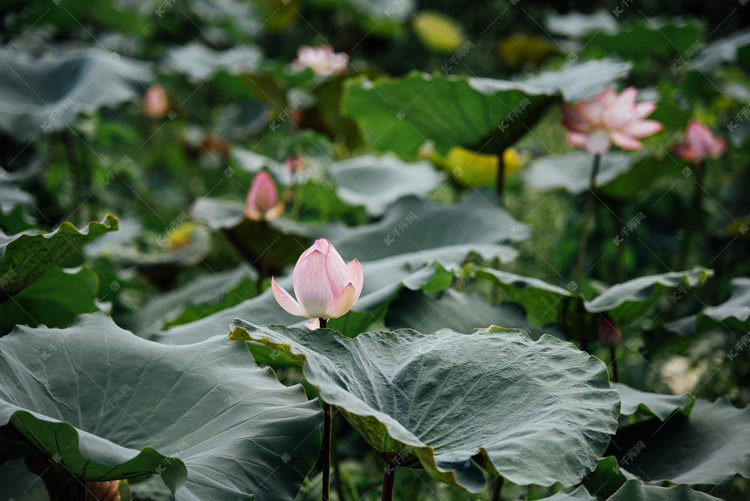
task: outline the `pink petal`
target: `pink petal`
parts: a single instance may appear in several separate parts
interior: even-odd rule
[[[329,284],[326,272],[326,257],[321,251],[314,249],[311,253],[305,252],[298,261],[293,272],[293,284],[296,297],[302,309],[308,317],[320,317],[325,315],[326,308],[333,300],[334,294]]]
[[[714,159],[718,158],[723,155],[726,150],[727,144],[723,138],[719,138],[711,148],[708,154]]]
[[[688,145],[682,144],[678,144],[673,147],[673,151],[681,158],[686,161],[692,163],[697,163],[701,159],[702,155],[697,151]]]
[[[320,322],[318,317],[311,319],[305,323],[305,325],[308,329],[313,330],[318,330],[320,327]]]
[[[561,109],[563,113],[563,125],[569,129],[578,132],[586,132],[590,130],[590,125],[587,118],[583,115],[577,107],[565,105],[561,105]]]
[[[363,285],[363,270],[360,262],[356,258],[347,265],[347,267],[351,277],[351,282],[355,288],[355,302],[359,297],[361,293]]]
[[[696,119],[691,119],[687,127],[686,134],[686,138],[687,144],[699,150],[704,150],[708,148],[710,144],[712,144],[714,139],[713,135],[707,127]]]
[[[632,136],[616,131],[612,133],[611,139],[614,143],[620,147],[624,149],[633,150],[637,150],[642,147],[642,143]]]
[[[328,253],[326,257],[326,272],[329,284],[334,295],[340,293],[351,281],[351,275],[343,259],[336,250],[333,245],[328,245]]]
[[[610,150],[611,146],[609,135],[605,129],[598,129],[587,135],[585,145],[586,150],[595,155],[599,155],[605,153]]]
[[[327,307],[325,314],[321,316],[324,318],[338,318],[350,310],[356,299],[355,294],[355,289],[354,285],[350,283],[339,293]]]
[[[605,103],[600,94],[600,96],[592,100],[579,103],[577,106],[580,112],[589,124],[599,124],[601,122],[605,108]]]
[[[586,148],[586,142],[588,135],[587,133],[573,132],[568,133],[568,143],[575,147]]]
[[[307,316],[301,309],[299,304],[285,289],[275,282],[274,278],[272,276],[272,291],[275,298],[281,307],[290,314],[297,316]]]
[[[617,131],[638,138],[649,136],[664,129],[663,123],[652,120],[635,120],[620,128]]]
[[[636,118],[642,119],[646,117],[652,113],[657,107],[657,102],[645,101],[635,104],[635,110]]]
[[[284,207],[284,202],[280,202],[267,211],[263,218],[267,221],[270,221],[278,217],[282,214]]]

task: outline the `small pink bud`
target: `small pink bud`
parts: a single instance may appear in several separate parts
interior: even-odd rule
[[[606,313],[604,313],[598,316],[598,335],[601,345],[605,347],[612,348],[620,344],[621,340],[621,333],[619,328],[611,317]]]
[[[698,163],[702,161],[707,157],[715,159],[720,157],[726,151],[726,141],[722,138],[716,137],[707,126],[695,119],[691,119],[688,124],[685,136],[685,143],[675,145],[673,151],[684,160],[691,163]]]
[[[283,202],[278,202],[278,191],[275,183],[267,171],[261,170],[254,178],[247,196],[244,212],[248,219],[257,221],[264,220],[269,221],[276,218],[282,213],[284,206]]]
[[[292,296],[272,278],[272,290],[275,298],[282,308],[293,315],[311,318],[305,325],[312,330],[319,328],[319,319],[337,318],[349,311],[361,294],[363,283],[363,269],[356,258],[347,265],[333,246],[325,239],[319,239],[299,257],[293,272],[293,287],[297,300]]]
[[[592,154],[599,155],[610,150],[612,143],[625,149],[637,150],[643,145],[638,139],[652,135],[665,127],[660,122],[644,119],[656,109],[656,103],[647,101],[635,103],[636,89],[632,86],[618,94],[609,86],[594,98],[571,105],[562,105],[563,124],[569,131],[568,140],[571,145],[584,148]]]
[[[150,87],[144,96],[142,106],[144,115],[154,119],[158,119],[164,117],[170,110],[170,104],[165,91],[160,85],[156,84]]]

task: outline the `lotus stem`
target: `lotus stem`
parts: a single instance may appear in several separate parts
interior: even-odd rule
[[[395,459],[394,461],[386,463],[384,470],[384,474],[382,488],[381,501],[393,501],[393,496],[395,481],[395,477],[397,466]]]
[[[498,475],[494,482],[493,488],[492,501],[500,501],[501,497],[500,497],[502,489],[504,482],[504,477]]]
[[[332,433],[332,428],[333,406],[324,402],[323,404],[324,416],[324,426],[323,447],[322,451],[323,459],[322,496],[322,501],[329,501],[330,497],[330,477],[331,455]],[[321,329],[327,327],[327,319],[321,317],[319,320]]]
[[[619,372],[618,370],[616,348],[615,346],[610,347],[610,352],[612,371],[612,382],[619,382]]]
[[[687,218],[685,231],[679,255],[678,268],[680,270],[684,269],[686,265],[691,243],[696,226],[699,226],[701,218],[701,212],[704,172],[705,171],[703,162],[700,162],[695,165],[694,170],[696,174],[695,181],[695,186],[691,203],[687,210]]]
[[[589,185],[589,190],[585,212],[582,231],[575,277],[579,280],[583,277],[583,268],[586,255],[586,250],[589,234],[595,199],[596,179],[600,167],[601,159],[601,155],[594,155]]]
[[[504,155],[504,150],[501,148],[498,154],[497,179],[496,177],[496,193],[501,197],[503,196],[504,192],[505,168]]]

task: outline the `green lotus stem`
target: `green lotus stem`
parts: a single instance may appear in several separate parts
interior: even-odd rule
[[[687,218],[685,232],[680,251],[678,265],[677,269],[681,270],[685,268],[695,228],[700,225],[701,217],[701,210],[704,174],[704,163],[700,162],[695,165],[694,169],[696,174],[695,181],[695,186],[691,203],[687,210]]]
[[[578,279],[582,278],[583,272],[583,268],[586,255],[586,249],[590,228],[595,198],[596,181],[596,177],[598,173],[601,161],[601,155],[594,155],[593,164],[590,177],[588,198],[584,216],[583,226],[582,231],[575,277]]]
[[[323,459],[322,496],[322,501],[329,501],[330,497],[330,475],[331,455],[332,433],[332,425],[333,405],[323,402],[324,418],[324,426],[323,447],[322,451]],[[327,327],[327,318],[319,318],[320,328],[322,329]]]
[[[504,477],[498,475],[494,482],[493,488],[492,501],[500,501],[501,497],[500,496],[504,482]]]
[[[504,150],[501,148],[498,154],[498,162],[496,184],[496,193],[502,197],[504,192],[505,169],[504,156]]]
[[[395,459],[394,461],[386,463],[384,470],[384,474],[382,488],[381,501],[393,501],[393,496],[395,481],[395,476],[397,467]]]
[[[340,460],[336,441],[332,440],[331,446],[332,460],[335,477],[335,486],[339,501],[346,501],[346,496],[344,492],[344,486],[343,484],[340,466]]]
[[[610,352],[612,371],[612,382],[619,382],[619,374],[617,362],[616,348],[614,346],[610,348]]]
[[[256,292],[259,296],[263,291],[263,282],[266,277],[268,273],[266,260],[264,256],[260,255],[257,259],[258,264],[257,266],[259,274],[258,279],[256,285]],[[259,220],[259,240],[262,245],[266,238],[267,230],[267,221],[263,220]]]

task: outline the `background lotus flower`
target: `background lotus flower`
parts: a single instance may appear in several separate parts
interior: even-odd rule
[[[287,157],[284,163],[284,167],[290,172],[295,172],[303,170],[305,166],[305,162],[304,158],[300,155],[292,155]]]
[[[262,220],[268,221],[274,219],[280,215],[284,206],[283,202],[277,202],[278,198],[278,191],[275,183],[267,171],[261,170],[254,178],[249,191],[244,209],[244,213],[249,219],[257,221]]]
[[[336,74],[340,73],[346,70],[348,63],[348,56],[344,53],[335,53],[331,47],[327,45],[315,48],[305,45],[298,48],[298,57],[291,65],[296,69],[311,68],[315,73],[323,75]]]
[[[695,119],[691,119],[688,124],[686,131],[684,144],[679,144],[674,146],[673,151],[684,160],[691,163],[697,163],[703,160],[707,156],[715,159],[723,155],[726,149],[726,141],[722,138],[716,137],[706,125]]]
[[[170,105],[165,90],[158,84],[150,87],[144,96],[142,106],[144,114],[151,118],[158,119],[164,117],[170,110]]]
[[[634,150],[640,149],[642,145],[638,138],[646,137],[664,129],[660,122],[644,119],[656,109],[656,103],[648,101],[635,103],[636,89],[632,87],[627,88],[618,95],[610,86],[594,98],[571,105],[563,105],[563,125],[570,130],[568,140],[571,145],[584,148],[595,156],[608,152],[613,143],[625,149]]]
[[[283,309],[293,315],[311,318],[305,325],[312,330],[319,328],[319,319],[337,318],[348,312],[360,296],[363,284],[363,273],[361,265],[356,258],[347,265],[333,246],[325,239],[319,239],[299,257],[293,272],[293,284],[296,300],[272,278],[272,289],[274,297]]]

